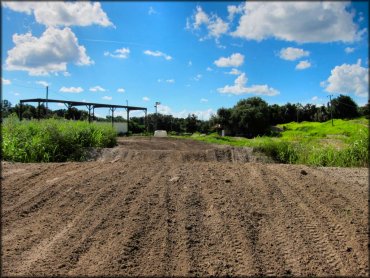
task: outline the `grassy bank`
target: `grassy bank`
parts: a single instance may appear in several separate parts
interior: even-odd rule
[[[75,161],[81,161],[85,159],[88,149],[94,147],[111,147],[116,145],[116,131],[112,129],[111,124],[103,125],[90,124],[87,122],[60,120],[52,119],[37,121],[38,120],[24,121],[20,122],[15,116],[4,120],[2,131],[2,154],[4,160],[19,162],[52,162]]]
[[[320,123],[313,122],[291,123],[277,126],[283,131],[275,136],[269,136],[257,137],[252,139],[229,137],[221,137],[216,134],[212,134],[207,136],[203,136],[196,134],[188,138],[212,143],[239,146],[254,147],[256,151],[263,152],[278,162],[284,163],[303,164],[318,166],[360,167],[367,167],[368,163],[368,144],[369,140],[368,121],[364,118],[352,120],[334,120],[334,126],[331,125],[331,121]]]

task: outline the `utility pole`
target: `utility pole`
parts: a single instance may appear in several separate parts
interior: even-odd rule
[[[157,128],[158,116],[157,109],[158,105],[162,104],[159,102],[155,102],[155,107],[154,105],[155,109],[156,118],[155,131]]]
[[[329,95],[330,103],[330,110],[331,118],[332,126],[334,126],[333,121],[333,116],[332,111],[333,113],[332,101],[331,97],[334,95]]]

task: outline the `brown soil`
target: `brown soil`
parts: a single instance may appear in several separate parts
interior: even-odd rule
[[[258,275],[328,276],[332,275],[363,276],[369,275],[368,248],[368,170],[364,168],[348,169],[310,167],[299,165],[285,165],[259,162],[250,149],[239,149],[215,146],[191,141],[162,138],[130,138],[120,140],[119,146],[113,149],[100,151],[96,161],[72,163],[25,164],[3,162],[2,195],[2,275],[38,275],[124,275],[157,276]]]

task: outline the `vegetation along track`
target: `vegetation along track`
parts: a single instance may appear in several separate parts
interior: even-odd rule
[[[254,156],[252,150],[217,146],[186,140],[164,138],[121,138],[117,147],[102,150],[95,155],[95,160],[81,163],[55,163],[27,164],[3,162],[2,191],[2,276],[63,275],[129,275],[152,276],[262,275],[325,276],[331,275],[364,276],[369,275],[368,248],[368,171],[364,168],[317,168],[299,165],[286,165],[261,162],[264,158]]]

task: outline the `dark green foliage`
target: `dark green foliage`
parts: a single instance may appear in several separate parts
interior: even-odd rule
[[[333,115],[334,118],[343,119],[351,119],[355,118],[359,116],[357,104],[348,96],[342,95],[341,95],[336,98],[332,99]]]

